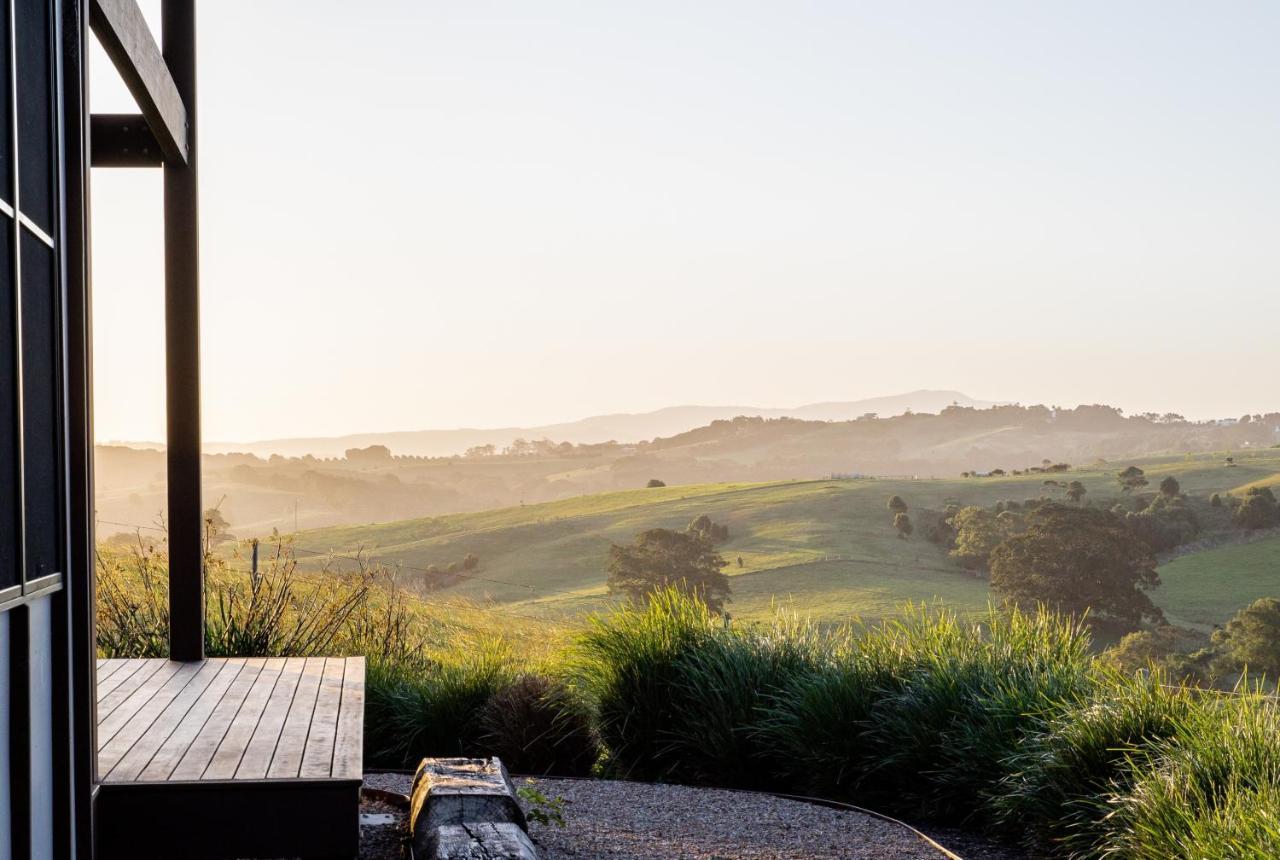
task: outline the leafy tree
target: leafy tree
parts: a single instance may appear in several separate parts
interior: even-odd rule
[[[1212,683],[1214,673],[1212,668],[1213,654],[1209,649],[1202,648],[1199,634],[1171,625],[1166,624],[1125,634],[1117,644],[1098,656],[1102,663],[1127,675],[1154,669],[1164,671],[1170,679],[1178,683],[1199,686]]]
[[[479,566],[480,558],[474,553],[467,553],[462,560],[462,569],[466,571],[473,571]]]
[[[659,479],[654,478],[649,480],[646,485],[646,488],[660,488],[666,486],[665,482]]]
[[[703,538],[713,545],[726,542],[729,538],[729,530],[727,525],[714,523],[707,515],[701,515],[693,520],[687,527],[687,531]]]
[[[1243,501],[1234,513],[1234,520],[1237,525],[1248,530],[1267,528],[1280,525],[1280,508],[1271,487],[1252,487],[1247,490]]]
[[[901,496],[895,494],[888,499],[887,508],[895,513],[906,513],[909,509],[907,503],[903,500]]]
[[[914,529],[913,525],[908,514],[904,512],[898,512],[894,518],[894,526],[897,531],[899,538],[905,540],[911,535]]]
[[[1159,488],[1161,495],[1168,498],[1176,497],[1180,495],[1181,491],[1180,484],[1174,476],[1168,476],[1160,482]]]
[[[1133,625],[1145,620],[1160,621],[1164,617],[1145,592],[1160,584],[1154,557],[1149,547],[1133,535],[1120,518],[1109,512],[1091,508],[1046,504],[1026,517],[1026,531],[1008,539],[995,548],[990,557],[990,579],[993,590],[1015,604],[1028,607],[1041,602],[1056,610],[1078,615],[1089,610]]]
[[[1148,481],[1143,470],[1135,466],[1130,466],[1120,472],[1117,479],[1123,492],[1128,493],[1148,485]]]
[[[1225,458],[1225,465],[1229,467],[1235,466],[1235,459],[1232,455]]]
[[[1155,497],[1145,509],[1137,513],[1127,511],[1124,515],[1125,524],[1154,551],[1159,552],[1171,549],[1194,540],[1200,531],[1199,519],[1182,496],[1169,496],[1161,494]]]
[[[669,588],[675,588],[700,598],[712,611],[721,612],[730,592],[729,577],[721,571],[727,564],[709,541],[695,533],[657,528],[639,533],[630,546],[612,545],[609,552],[608,573],[608,589],[610,594],[622,594],[636,601],[645,601],[652,593]]]
[[[1078,480],[1073,480],[1067,486],[1066,495],[1067,499],[1073,503],[1079,504],[1087,493],[1085,486]]]
[[[1005,516],[1008,511],[997,514],[985,508],[971,506],[960,509],[950,520],[955,533],[955,546],[949,555],[968,569],[982,569],[986,567],[991,553],[996,547],[1015,532],[1020,523],[1017,515]]]
[[[1214,632],[1213,643],[1226,658],[1238,669],[1246,667],[1252,672],[1258,672],[1273,679],[1280,675],[1280,599],[1268,597],[1259,599],[1240,611],[1221,629]]]
[[[1128,675],[1160,665],[1167,658],[1182,648],[1185,633],[1171,625],[1159,625],[1152,628],[1127,633],[1113,646],[1100,655],[1101,661]]]
[[[1211,507],[1217,508],[1221,508],[1223,505],[1222,499],[1219,493],[1213,493],[1210,499],[1210,503]]]
[[[220,509],[224,497],[218,504],[204,511],[204,519],[205,529],[204,542],[207,548],[236,540],[235,535],[230,532],[230,524],[225,518]]]

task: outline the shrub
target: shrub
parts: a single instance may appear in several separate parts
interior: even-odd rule
[[[1152,743],[1172,737],[1194,706],[1191,691],[1168,686],[1163,675],[1126,676],[1118,673],[1107,673],[1087,700],[1064,711],[1047,726],[1045,732],[1032,735],[1004,764],[1009,772],[993,791],[992,805],[997,822],[1008,832],[1019,834],[1030,849],[1041,849],[1055,856],[1097,857],[1108,831],[1107,820],[1112,810],[1110,795],[1127,792],[1145,761],[1145,751]]]
[[[829,797],[848,798],[874,793],[878,784],[865,778],[874,771],[876,752],[867,737],[875,704],[902,686],[904,678],[929,651],[954,647],[954,642],[964,634],[954,614],[928,612],[922,607],[901,619],[884,622],[873,628],[860,630],[844,650],[812,672],[794,678],[769,701],[761,720],[762,732],[775,746],[782,783],[795,790]]]
[[[1080,698],[1087,691],[1089,659],[1087,630],[1078,622],[1044,611],[1002,613],[992,610],[982,622],[961,630],[961,635],[940,637],[934,646],[915,658],[919,665],[909,669],[899,689],[891,691],[873,705],[867,733],[873,756],[872,774],[891,794],[894,804],[941,818],[964,817],[978,810],[981,796],[1004,775],[1003,764],[1027,733],[1042,729],[1062,707]]]
[[[151,658],[168,656],[169,617],[167,558],[152,544],[144,540],[139,532],[135,544],[127,552],[103,547],[95,554],[97,596],[96,605],[96,645],[101,656],[119,658]]]
[[[670,588],[654,594],[646,605],[622,608],[607,618],[593,618],[579,638],[573,668],[594,706],[598,729],[607,757],[607,770],[615,775],[638,779],[661,779],[678,764],[671,755],[667,728],[674,719],[676,706],[670,695],[680,673],[679,660],[686,652],[713,637],[715,628],[712,615],[705,605]]]
[[[1274,680],[1280,675],[1280,599],[1268,597],[1258,599],[1235,614],[1223,628],[1214,631],[1212,638],[1213,643],[1221,653],[1221,662],[1231,669],[1244,670],[1260,673]]]
[[[775,746],[760,728],[767,700],[795,679],[810,675],[822,661],[832,642],[808,625],[780,616],[771,628],[759,632],[725,628],[701,640],[678,656],[669,695],[670,717],[661,734],[665,744],[662,754],[672,762],[667,777],[683,781],[731,787],[769,788],[784,760]]]
[[[1250,530],[1280,526],[1280,505],[1270,487],[1251,487],[1246,493],[1243,501],[1235,510],[1233,517],[1236,524],[1241,527]]]
[[[1196,805],[1201,811],[1185,820],[1185,832],[1179,839],[1181,853],[1176,856],[1194,860],[1212,857],[1280,857],[1280,789],[1268,784],[1254,788],[1233,781],[1223,790],[1217,803],[1210,811],[1204,798],[1198,798]]]
[[[1280,791],[1280,715],[1273,700],[1249,692],[1235,697],[1204,700],[1190,715],[1173,738],[1155,744],[1145,755],[1154,765],[1135,782],[1131,792],[1117,797],[1107,850],[1116,855],[1144,860],[1214,857],[1276,857],[1277,837],[1277,795]]]
[[[488,701],[513,680],[512,657],[505,644],[494,639],[460,645],[453,660],[446,661],[427,658],[395,662],[375,660],[369,662],[366,685],[366,753],[373,764],[389,767],[409,767],[425,756],[473,756],[482,754],[482,730],[477,717]]]
[[[499,756],[510,771],[530,775],[587,776],[598,758],[599,746],[586,708],[563,683],[538,674],[523,674],[492,695],[480,713],[481,742],[486,754]]]
[[[292,657],[339,653],[354,618],[368,606],[379,570],[362,564],[357,572],[346,574],[328,572],[303,586],[287,542],[274,541],[257,571],[239,569],[219,557],[207,556],[205,653],[214,657]],[[126,552],[116,547],[101,547],[96,558],[98,592],[96,610],[97,649],[105,657],[164,657],[168,655],[168,558],[162,548],[141,539]]]

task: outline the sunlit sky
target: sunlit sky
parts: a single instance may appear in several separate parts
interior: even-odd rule
[[[223,0],[199,4],[204,426],[209,441],[437,427],[527,425],[683,403],[783,406],[950,387],[980,398],[1070,405],[1087,401],[1204,417],[1280,409],[1280,51],[1280,4],[1133,2],[366,2]],[[163,439],[161,172],[99,169],[93,183],[97,434],[100,439]],[[129,98],[100,50],[91,59],[94,110],[130,110]]]

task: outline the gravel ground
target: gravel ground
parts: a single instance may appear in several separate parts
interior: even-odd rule
[[[936,860],[945,856],[910,831],[871,816],[763,795],[664,785],[602,781],[539,779],[531,783],[548,798],[563,798],[565,827],[545,826],[531,821],[530,831],[544,860],[765,860],[863,860],[867,858],[893,858],[903,860]],[[362,829],[362,860],[399,860],[398,845],[382,827]],[[966,838],[963,846],[956,844],[952,849],[971,860],[1010,860],[1014,857],[981,841]],[[366,774],[365,785],[405,794],[410,790],[411,776],[400,774]],[[933,836],[952,848],[942,833]]]
[[[361,801],[361,821],[360,860],[401,860],[408,826],[407,811],[387,803],[365,797]],[[401,788],[391,789],[401,794]]]

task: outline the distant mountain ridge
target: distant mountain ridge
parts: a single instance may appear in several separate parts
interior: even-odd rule
[[[952,404],[985,409],[998,402],[977,400],[955,390],[921,390],[901,394],[860,400],[814,403],[791,408],[743,406],[674,406],[643,413],[622,413],[593,416],[571,422],[528,427],[439,429],[362,433],[331,437],[301,437],[242,442],[211,442],[204,445],[205,453],[250,453],[265,457],[274,454],[293,456],[341,457],[347,449],[385,444],[397,455],[442,456],[460,454],[470,447],[491,444],[500,448],[519,438],[542,439],[579,444],[610,441],[637,442],[679,434],[718,420],[727,420],[738,416],[787,417],[826,421],[848,421],[873,412],[884,418],[906,412],[935,413]]]

